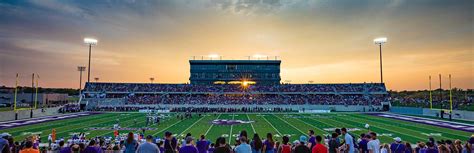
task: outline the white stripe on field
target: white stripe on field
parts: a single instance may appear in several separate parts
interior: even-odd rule
[[[162,132],[167,129],[168,129],[173,126],[177,124],[182,122],[184,120],[181,120],[177,122],[165,128],[164,128],[161,130],[153,134],[154,135]]]
[[[272,123],[270,123],[264,116],[260,116],[268,123],[277,131],[280,136],[283,136],[282,133],[281,133],[274,127]]]
[[[250,122],[250,119],[248,114],[247,115],[246,113],[248,120],[250,123],[253,130],[254,135],[256,132],[256,131],[252,123],[253,122]]]
[[[314,128],[319,130],[325,133],[326,134],[330,134],[328,132],[320,128],[310,124],[297,117],[296,119],[299,120],[304,123],[312,127],[314,127]]]
[[[206,117],[201,117],[201,118],[188,127],[188,128],[181,132],[178,136],[180,136],[181,135],[192,127],[197,123]]]
[[[233,124],[231,126],[229,138],[229,145],[232,141],[231,139],[232,137]],[[236,115],[232,114],[233,118],[232,116],[232,120],[234,120],[235,116]]]
[[[305,135],[307,134],[293,125],[284,120],[277,115],[272,114],[272,115],[277,117],[279,119],[283,121],[287,124],[296,129],[304,135]]]
[[[105,132],[99,135],[96,135],[96,137],[99,136],[103,136],[110,133],[113,133],[115,131],[111,131],[109,132]],[[131,123],[129,126],[125,126],[125,129],[127,127],[131,127],[132,125]],[[125,121],[125,122],[129,122],[133,120],[127,120],[129,121]],[[142,121],[138,123],[144,122],[146,121]],[[126,117],[129,118],[131,117]],[[133,117],[133,116],[132,115],[132,117]]]
[[[207,136],[207,135],[212,127],[215,125],[213,124],[211,124],[211,125],[207,130],[204,135]],[[222,114],[218,114],[220,115],[216,118],[219,119]]]

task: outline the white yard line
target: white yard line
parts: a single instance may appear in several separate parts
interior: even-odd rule
[[[415,133],[419,133],[421,131],[413,130],[408,128],[402,127],[396,126],[398,125],[393,125],[386,123],[375,121],[371,121],[367,119],[359,118],[351,116],[349,116],[349,117],[362,122],[378,122],[376,123],[381,124],[383,125],[392,127],[399,128],[409,131],[411,131]],[[438,136],[443,138],[445,139],[449,139],[447,137],[443,136]],[[410,136],[416,137],[421,139],[421,137],[415,136],[412,134]],[[401,131],[393,130],[391,131],[396,131],[400,133],[402,133]],[[451,133],[449,134],[455,135],[457,134]],[[461,135],[456,135],[459,136],[463,136]],[[381,128],[380,126],[379,128]]]
[[[207,136],[207,135],[212,127],[215,125],[213,124],[211,124],[211,125],[207,130],[204,135]],[[222,114],[218,114],[220,115],[216,118],[219,119]]]
[[[281,132],[280,134],[280,131],[277,130],[277,128],[275,128],[273,124],[268,121],[264,116],[260,116],[268,123],[278,132],[280,136],[283,136]]]
[[[273,114],[272,115],[277,117],[279,119],[283,121],[287,124],[296,129],[304,135],[305,135],[307,134],[303,131],[299,129],[293,125],[284,120],[278,116]]]
[[[158,127],[159,125],[159,123],[152,123],[149,125],[144,127],[147,128],[148,128],[156,124],[157,124]],[[162,123],[170,120],[171,119],[169,119],[164,119],[159,121]],[[140,130],[135,131],[138,132],[140,132]],[[146,123],[146,120],[145,121]]]
[[[328,132],[320,128],[310,124],[304,121],[299,118],[295,118],[306,124],[310,126],[320,130],[321,131],[322,131],[326,134],[330,134]]]
[[[397,135],[402,135],[414,137],[422,140],[424,140],[427,138],[424,138],[408,134],[406,134],[402,132],[395,130],[391,130],[378,125],[373,125],[370,127],[375,127],[388,131],[395,131],[400,134]],[[329,118],[327,119],[331,120],[335,122],[339,122],[340,124],[338,125],[344,124],[349,125],[351,124],[345,123],[344,123],[335,119]],[[358,126],[353,126],[356,127]]]
[[[164,128],[161,130],[153,134],[154,135],[158,134],[158,133],[162,132],[167,129],[168,129],[173,126],[177,124],[182,122],[184,120],[181,120],[177,122],[165,128]]]
[[[229,137],[229,144],[232,142],[231,137],[232,139],[232,135],[233,125],[231,125],[231,127]],[[235,117],[235,114],[232,114],[233,117],[232,118],[233,121]]]
[[[256,132],[256,131],[253,125],[250,121],[249,115],[247,113],[246,115],[247,117],[249,122],[250,122],[254,135]]]
[[[110,133],[111,133],[115,132],[113,131],[109,132],[105,132],[99,135],[96,135],[96,137],[99,136],[103,136]],[[136,122],[139,124],[143,122],[146,122],[144,121],[139,121],[141,122]],[[132,126],[132,125],[131,123],[129,126],[125,126],[128,127]],[[128,122],[130,121],[126,121],[124,122]],[[133,125],[135,125],[134,123]]]
[[[197,123],[206,117],[201,117],[201,118],[188,127],[188,128],[181,132],[178,136],[180,136],[181,135],[192,127]]]
[[[90,125],[84,125],[86,126],[82,126],[75,128],[59,132],[56,133],[57,135],[61,133],[65,133],[76,130],[86,128],[86,127],[90,127]],[[125,119],[124,118],[127,120],[132,117],[134,116],[131,115],[123,118],[119,118],[121,119]],[[92,124],[95,125],[102,124],[102,122],[98,123]],[[104,133],[100,135],[97,136],[101,136],[110,132],[105,132],[107,133]],[[106,117],[109,118],[113,118],[111,117]],[[102,120],[104,119],[100,119],[98,120]],[[126,120],[125,122],[127,122]],[[90,131],[89,129],[88,131]]]
[[[375,117],[390,119],[397,120],[407,122],[407,125],[412,126],[416,126],[416,124],[414,125],[410,125],[410,123],[414,123],[426,125],[433,126],[439,128],[448,128],[446,127],[439,126],[432,124],[428,124],[412,121],[403,120],[395,118],[386,117],[380,116],[372,116]],[[462,137],[466,136],[465,135],[461,135],[456,133],[450,133],[442,132],[442,133],[454,135]],[[403,129],[406,129],[415,132],[421,132],[419,131],[410,129],[406,127],[403,127]],[[368,119],[362,118],[361,118],[350,116],[350,117],[361,120],[366,120]],[[417,128],[433,130],[435,129],[431,129],[424,127],[419,127]],[[387,123],[385,123],[379,122],[382,124],[390,126],[394,126]],[[443,136],[442,136],[440,137],[445,137]],[[445,139],[447,139],[446,136]],[[448,129],[450,129],[449,127]]]

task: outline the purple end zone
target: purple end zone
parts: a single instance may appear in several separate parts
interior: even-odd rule
[[[218,119],[211,121],[210,124],[221,125],[229,125],[244,124],[251,123],[254,121],[249,121],[237,120],[233,120],[221,119]]]
[[[51,116],[47,116],[35,118],[8,121],[0,122],[0,130],[17,127],[22,126],[35,124],[47,122],[52,121],[67,119],[75,118],[92,115],[98,114],[102,114],[99,112],[80,112],[82,113],[77,113],[61,115]]]
[[[459,130],[469,132],[474,132],[474,125],[472,124],[463,123],[447,121],[426,118],[420,117],[401,115],[397,114],[379,113],[368,113],[366,114],[380,117],[389,118],[406,121],[418,123],[435,126],[452,129],[455,130]]]

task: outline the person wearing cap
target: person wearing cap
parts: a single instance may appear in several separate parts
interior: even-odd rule
[[[247,138],[244,136],[239,139],[240,143],[240,145],[238,145],[235,149],[235,153],[251,153],[252,151],[251,147],[248,143],[247,145]]]
[[[193,145],[194,138],[191,136],[189,136],[185,138],[185,142],[186,144],[182,147],[179,149],[179,153],[198,153],[198,149]]]
[[[292,152],[294,152],[296,145],[297,147],[300,143],[299,140],[294,140],[292,143],[291,148]]]
[[[140,144],[137,150],[137,153],[160,153],[160,150],[156,144],[152,143],[153,139],[153,136],[149,135],[146,138],[146,142],[142,144]]]
[[[302,136],[301,135],[299,139],[299,143],[294,149],[294,153],[308,153],[312,152],[310,150],[305,144],[307,141],[307,137],[303,135]]]
[[[2,133],[1,135],[0,133],[0,153],[4,148],[8,148],[9,146],[9,144],[7,138],[7,137],[10,135],[6,133]]]
[[[191,133],[187,133],[185,137],[183,138],[185,139],[182,139],[181,147],[184,147],[186,144],[186,138],[192,136],[192,134]]]
[[[395,139],[394,137],[394,141],[390,146],[391,153],[404,153],[406,148],[404,144],[403,144],[401,139],[400,137],[396,137]]]

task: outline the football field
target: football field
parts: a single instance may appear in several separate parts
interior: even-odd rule
[[[194,113],[192,118],[182,119],[176,117],[176,114],[166,114],[159,124],[152,124],[148,126],[149,130],[146,131],[146,135],[150,135],[162,137],[166,131],[171,131],[177,138],[183,138],[187,133],[191,133],[196,138],[203,134],[212,141],[221,136],[226,138],[227,141],[232,140],[231,145],[242,130],[246,130],[251,138],[254,133],[258,133],[262,139],[270,132],[278,142],[284,134],[290,136],[291,141],[298,139],[302,135],[307,135],[307,131],[311,129],[318,135],[326,135],[332,133],[335,128],[347,127],[351,133],[358,136],[368,131],[364,124],[369,124],[371,131],[375,131],[379,136],[380,140],[385,143],[391,143],[395,137],[400,137],[404,141],[415,143],[419,141],[425,142],[431,136],[438,140],[445,139],[459,139],[463,141],[467,140],[473,133],[470,129],[474,130],[474,122],[470,121],[456,122],[437,120],[426,118],[429,122],[424,123],[394,118],[385,114],[372,115],[359,113],[338,113],[316,114],[283,113],[273,114],[264,113],[260,114],[256,113],[249,113],[245,114],[241,113],[224,113],[220,114],[203,114],[200,116]],[[98,136],[113,136],[114,131],[113,126],[118,121],[121,127],[120,134],[125,134],[129,132],[141,132],[140,128],[145,127],[146,123],[146,113],[102,113],[76,117],[18,126],[14,126],[6,128],[1,128],[0,133],[7,132],[13,135],[16,140],[21,140],[30,135],[35,134],[41,134],[42,141],[46,143],[47,135],[50,134],[53,128],[57,131],[57,138],[68,138],[72,135],[82,132],[86,133],[88,138]],[[447,126],[458,127],[464,126],[464,129],[450,128]],[[433,123],[433,125],[425,124],[427,123]],[[424,118],[415,117],[419,119]]]

